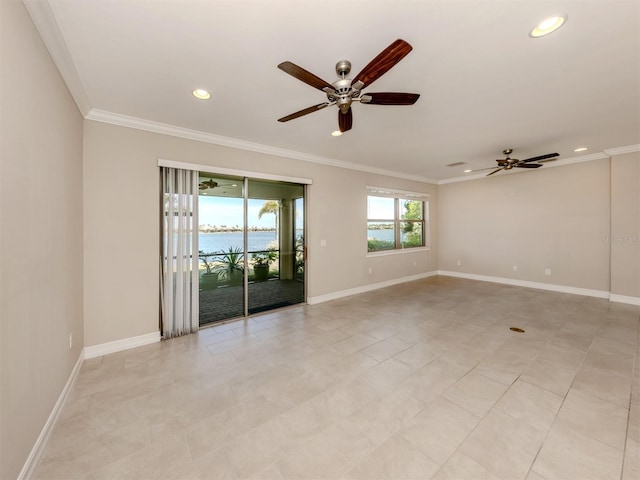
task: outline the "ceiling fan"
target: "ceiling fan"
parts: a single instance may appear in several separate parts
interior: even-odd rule
[[[397,39],[379,54],[359,73],[352,79],[348,77],[351,70],[351,63],[346,60],[342,60],[337,63],[335,68],[339,79],[331,84],[295,64],[287,61],[279,64],[278,68],[301,81],[325,93],[328,101],[309,107],[278,119],[279,122],[286,122],[333,105],[339,107],[338,120],[340,132],[346,132],[352,128],[353,120],[351,106],[353,102],[359,102],[363,104],[386,105],[413,105],[418,99],[420,94],[408,93],[385,92],[373,93],[362,93],[362,90],[386,73],[409,53],[413,49],[405,40]]]
[[[238,185],[234,184],[221,184],[210,178],[199,183],[199,190],[202,190],[213,189],[217,187],[221,187],[228,186],[235,187]]]
[[[503,159],[496,159],[497,167],[492,167],[480,169],[472,170],[469,172],[474,172],[493,169],[494,170],[486,175],[489,176],[494,174],[501,170],[509,170],[515,167],[518,168],[524,168],[535,169],[543,166],[542,163],[557,160],[553,157],[558,157],[559,153],[552,153],[521,160],[509,157],[509,155],[513,153],[513,149],[505,149],[502,153],[507,157]]]

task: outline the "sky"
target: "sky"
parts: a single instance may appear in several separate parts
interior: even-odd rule
[[[199,225],[213,225],[242,226],[243,222],[243,198],[215,197],[208,197],[200,195],[199,198]],[[261,219],[258,219],[258,213],[266,201],[262,199],[249,199],[248,204],[248,226],[253,227],[274,228],[276,219],[274,214],[264,214]]]
[[[373,219],[394,219],[394,199],[384,197],[368,196],[368,218]]]
[[[243,198],[211,197],[199,196],[199,225],[220,225],[234,226],[243,224]],[[258,219],[258,213],[264,203],[264,200],[249,200],[248,217],[248,225],[251,227],[255,226],[260,227],[269,227],[273,228],[275,225],[275,216],[272,214],[266,214],[260,219]]]
[[[209,197],[200,195],[199,198],[199,225],[225,225],[229,226],[242,225],[243,221],[243,198],[217,197]],[[388,198],[374,197],[370,196],[368,199],[368,218],[387,219],[393,219],[393,198]],[[258,219],[258,213],[265,201],[261,199],[249,199],[248,210],[248,226],[253,227],[273,228],[275,225],[275,216],[272,214],[266,214],[260,219]]]

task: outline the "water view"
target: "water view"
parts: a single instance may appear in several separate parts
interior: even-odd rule
[[[244,237],[243,232],[231,232],[199,233],[199,245],[198,249],[207,253],[228,251],[230,247],[243,249]],[[248,231],[248,251],[252,252],[264,250],[271,248],[277,248],[276,239],[276,230],[268,231]],[[303,233],[302,229],[296,232],[296,238],[300,238]]]
[[[199,233],[199,250],[209,253],[227,251],[231,248],[238,248],[242,249],[244,244],[244,236],[243,232],[222,232],[218,233]],[[259,232],[249,232],[248,237],[248,248],[249,252],[268,249],[270,243],[276,240],[276,231],[261,231]]]
[[[198,249],[208,253],[227,251],[230,247],[239,248],[243,248],[243,232],[231,232],[199,233],[199,245]],[[265,250],[271,247],[276,240],[276,231],[250,231],[248,234],[248,250],[251,252]],[[394,230],[368,230],[367,234],[368,238],[375,238],[382,241],[394,241]],[[302,230],[298,230],[296,236],[298,239],[302,234]]]

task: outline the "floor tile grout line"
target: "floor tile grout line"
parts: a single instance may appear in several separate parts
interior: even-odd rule
[[[581,370],[584,363],[587,357],[589,349],[588,349],[581,361],[578,367],[575,375],[569,387],[566,392],[562,397],[562,401],[557,411],[553,421],[549,427],[538,449],[529,469],[528,474],[532,471],[537,474],[541,475],[533,469],[537,459],[549,435],[557,421],[559,414],[563,407],[570,392],[573,387],[576,378]],[[594,340],[592,339],[589,348],[590,348]],[[600,440],[594,439],[598,442]],[[592,337],[595,338],[596,334]]]
[[[634,359],[632,371],[632,383],[630,392],[625,435],[625,439],[623,447],[623,456],[620,474],[620,479],[623,479],[627,457],[627,444],[629,436],[629,426],[631,419],[631,413],[633,397],[634,397],[633,380],[637,374],[640,374],[640,372],[636,372],[638,365],[638,353],[640,349],[640,316],[639,314],[636,330],[636,351],[634,355]]]
[[[454,454],[458,451],[460,447],[471,435],[478,427],[482,421],[486,416],[489,412],[481,417],[454,402],[448,399],[446,399],[471,414],[479,417],[480,419],[476,425],[472,428],[462,441],[460,441],[458,445],[450,455],[445,459],[440,467],[433,476],[435,477],[439,473],[441,469],[445,466]],[[463,378],[477,367],[482,362],[480,361],[470,369],[461,376],[458,381]],[[496,404],[505,394],[509,389],[508,387],[498,400],[496,400]],[[494,408],[495,404],[493,405],[489,411],[490,411]],[[445,393],[448,389],[441,393]],[[480,372],[478,374],[483,376]],[[487,467],[482,466],[483,468]],[[484,377],[487,378],[489,377]],[[493,379],[488,379],[491,380]],[[450,388],[454,385],[451,386]],[[447,397],[442,397],[445,398]],[[427,452],[422,452],[425,453]],[[491,472],[494,473],[496,472]]]
[[[522,374],[521,372],[516,378],[507,388],[503,393],[496,401],[487,413],[483,416],[481,420],[469,433],[465,438],[448,458],[443,464],[443,467],[448,460],[460,447],[478,427],[484,418],[492,411],[496,408],[496,406],[504,396],[508,393],[511,388],[520,378]],[[545,433],[545,435],[539,446],[526,474],[529,474],[531,471],[539,454],[540,450],[541,450],[552,427],[557,417],[557,412],[554,420]],[[558,409],[558,413],[563,405],[567,395],[571,387],[563,397],[562,403]],[[540,353],[537,354],[535,358],[530,361],[529,365],[539,357]],[[507,413],[505,414],[507,415],[515,420],[518,420]],[[551,340],[550,338],[545,344],[545,348]],[[486,379],[494,380],[490,378],[485,376]],[[478,374],[484,376],[480,371]],[[491,473],[493,473],[497,475],[496,471]],[[584,357],[581,363],[584,362]],[[478,365],[481,363],[483,362],[479,362]],[[586,354],[585,357],[586,359]],[[575,376],[574,379],[575,381]],[[524,382],[527,383],[529,382]],[[537,387],[540,388],[542,387]],[[550,392],[553,393],[555,392]]]

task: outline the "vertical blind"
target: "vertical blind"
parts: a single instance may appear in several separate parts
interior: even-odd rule
[[[195,332],[199,330],[198,252],[198,171],[161,167],[163,212],[162,229],[161,270],[161,312],[162,334],[165,339]]]

